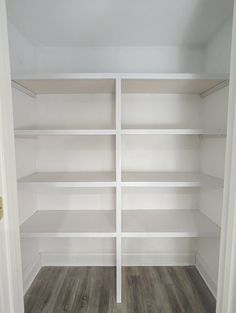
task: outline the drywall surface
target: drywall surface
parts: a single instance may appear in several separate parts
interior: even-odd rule
[[[26,73],[35,71],[35,47],[31,45],[25,37],[19,32],[15,26],[10,23],[8,23],[8,34],[9,38],[10,56],[11,68],[11,72],[15,72],[19,73],[23,72]]]
[[[212,38],[207,45],[206,48],[205,70],[206,72],[217,73],[229,72],[230,68],[231,41],[232,33],[232,18],[231,18],[226,21],[226,22],[220,29]]]
[[[136,47],[43,47],[33,46],[10,22],[8,28],[9,34],[11,69],[12,73],[22,73],[38,72],[42,73],[57,72],[146,72],[201,72],[204,70],[205,56],[205,50],[203,47],[195,48],[180,46],[158,46]]]
[[[198,49],[174,46],[157,46],[155,47],[41,47],[37,48],[37,71],[42,72],[202,72],[204,65],[204,49]]]

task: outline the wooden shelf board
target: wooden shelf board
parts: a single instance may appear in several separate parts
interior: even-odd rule
[[[41,172],[37,172],[27,176],[18,179],[18,183],[23,184],[38,185],[52,187],[116,187],[115,178],[115,172]]]
[[[220,228],[207,217],[198,210],[123,210],[122,213],[123,237],[193,237],[214,237],[219,236]]]
[[[78,210],[68,211],[52,210],[50,211],[38,211],[35,213],[21,225],[21,237],[54,237],[58,238],[75,237],[116,237],[115,224],[115,212],[111,210]]]

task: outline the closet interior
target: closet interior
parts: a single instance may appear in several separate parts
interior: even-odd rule
[[[174,17],[167,21],[162,18],[159,11],[148,7],[148,12],[160,16],[149,20],[163,24],[163,27],[149,27],[153,41],[137,43],[140,38],[150,38],[139,32],[139,19],[132,19],[141,37],[129,36],[129,30],[111,38],[107,36],[117,28],[110,27],[103,39],[102,24],[88,24],[94,16],[90,11],[88,22],[83,30],[88,37],[86,42],[72,41],[77,32],[69,32],[70,23],[81,23],[80,1],[72,1],[70,11],[67,6],[61,13],[62,5],[56,5],[54,14],[47,18],[50,12],[45,1],[33,7],[27,0],[21,9],[14,0],[8,2],[10,52],[12,73],[12,87],[14,114],[16,162],[17,168],[19,216],[20,224],[24,293],[28,290],[40,269],[45,266],[116,266],[116,302],[122,302],[122,269],[126,266],[195,266],[215,297],[217,293],[225,163],[232,21],[232,1],[203,1],[199,10],[188,10],[189,4],[184,0],[169,13]],[[121,32],[131,11],[127,10],[123,16],[117,8],[117,15],[124,23],[116,30]],[[48,31],[43,34],[38,25],[44,30],[48,24]],[[95,33],[92,38],[90,25]],[[55,18],[62,13],[63,19]],[[185,18],[180,12],[185,12]]]
[[[228,76],[221,74],[210,75],[182,74],[125,75],[119,74],[72,74],[65,78],[61,75],[48,78],[37,75],[14,78],[14,106],[17,168],[19,192],[19,207],[21,226],[23,269],[26,290],[31,280],[31,276],[41,265],[101,265],[109,266],[117,264],[117,300],[121,301],[121,267],[128,265],[196,265],[213,292],[216,291],[223,188],[225,143],[227,128],[227,110]]]

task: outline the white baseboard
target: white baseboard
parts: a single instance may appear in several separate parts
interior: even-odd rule
[[[62,253],[58,253],[43,252],[41,255],[41,262],[42,266],[115,266],[115,254],[96,254]],[[122,262],[123,266],[174,266],[195,265],[196,261],[195,255],[194,253],[178,254],[156,254],[151,253],[147,254],[122,254]]]
[[[211,271],[209,268],[206,264],[202,257],[199,255],[197,255],[196,258],[196,267],[203,279],[214,296],[216,299],[217,293],[217,283],[214,279],[212,273],[211,275]]]
[[[23,288],[24,294],[25,294],[31,285],[36,276],[40,270],[41,268],[41,256],[39,253],[38,256],[31,265],[24,269],[23,274]]]

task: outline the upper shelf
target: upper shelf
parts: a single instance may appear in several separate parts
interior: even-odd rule
[[[116,129],[15,129],[15,136],[20,137],[24,137],[47,136],[72,136],[85,135],[90,136],[88,135],[95,136],[116,135],[117,133]],[[120,134],[127,135],[195,135],[218,136],[226,136],[226,130],[220,129],[192,129],[188,128],[184,129],[176,128],[157,128],[155,129],[122,129]]]
[[[64,74],[49,74],[45,75],[39,74],[27,74],[15,75],[12,77],[13,85],[17,88],[36,95],[39,94],[46,94],[81,93],[111,93],[115,92],[115,79],[121,79],[122,83],[122,93],[165,93],[194,94],[205,95],[228,84],[229,75],[225,74],[212,74],[176,73],[142,74],[82,74],[72,73],[68,74]]]

